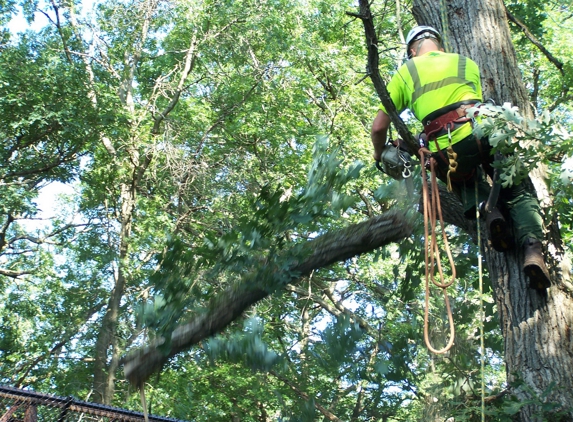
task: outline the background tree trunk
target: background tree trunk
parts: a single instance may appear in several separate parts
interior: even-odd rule
[[[521,248],[502,254],[485,247],[485,255],[496,298],[505,345],[506,372],[513,392],[520,401],[531,400],[539,402],[560,404],[568,416],[564,420],[573,420],[573,377],[570,370],[573,365],[572,343],[573,335],[570,328],[573,323],[573,296],[560,271],[553,271],[553,286],[543,295],[528,287],[528,281],[522,272],[523,254]],[[443,31],[447,36],[453,51],[468,56],[477,62],[481,70],[484,99],[492,98],[498,105],[508,101],[520,107],[523,115],[530,118],[533,114],[517,63],[515,50],[512,43],[504,3],[500,0],[480,0],[473,2],[458,0],[447,2],[448,30],[444,31],[440,18],[440,2],[433,0],[414,0],[412,11],[418,23],[431,25]],[[561,239],[553,221],[549,226],[548,250],[557,251],[557,261],[561,261],[562,254]],[[531,176],[542,204],[546,205],[551,203],[541,170]],[[525,405],[519,415],[521,421],[538,420],[542,408],[538,405]],[[519,387],[517,381],[524,381],[524,387]]]
[[[128,263],[129,241],[136,196],[135,189],[131,189],[126,185],[122,185],[122,195],[121,200],[122,206],[120,218],[121,225],[117,275],[115,279],[115,286],[111,292],[107,307],[97,339],[95,347],[94,378],[93,386],[95,402],[111,405],[115,389],[115,380],[116,372],[123,349],[117,343],[117,333],[120,317],[120,306],[126,287],[126,267]],[[137,182],[133,181],[132,186],[137,186]]]

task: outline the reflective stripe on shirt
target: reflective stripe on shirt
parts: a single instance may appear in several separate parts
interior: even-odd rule
[[[392,78],[387,87],[391,97],[398,111],[402,112],[406,108],[410,109],[420,121],[434,111],[454,103],[470,99],[481,99],[481,84],[478,65],[472,60],[460,55],[438,51],[432,51],[421,56],[408,60]],[[464,125],[452,133],[452,142],[454,143],[468,136],[471,131],[471,125]],[[447,147],[449,143],[447,135],[438,138],[438,142],[441,148]],[[435,150],[436,146],[433,142],[429,149]],[[379,107],[385,111],[385,107]]]

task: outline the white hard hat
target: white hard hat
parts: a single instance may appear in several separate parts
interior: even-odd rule
[[[430,26],[417,26],[410,30],[406,39],[407,48],[409,49],[411,43],[420,39],[427,38],[436,38],[441,43],[441,36],[439,32],[434,28]]]

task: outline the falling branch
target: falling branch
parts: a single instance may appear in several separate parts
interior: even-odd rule
[[[161,341],[130,353],[123,359],[125,376],[134,385],[138,386],[147,381],[152,374],[160,369],[170,358],[207,338],[219,333],[240,316],[251,306],[278,290],[283,290],[286,283],[295,284],[313,271],[376,249],[380,247],[403,239],[412,233],[412,226],[404,213],[398,210],[389,212],[358,224],[351,225],[339,231],[331,232],[307,242],[304,247],[307,256],[300,261],[291,263],[286,270],[277,266],[273,268],[257,268],[243,276],[240,280],[225,292],[211,299],[204,312],[198,315],[191,321],[178,327],[173,333],[168,347]]]

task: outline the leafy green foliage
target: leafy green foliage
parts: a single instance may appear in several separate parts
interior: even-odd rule
[[[15,11],[16,1],[14,0],[3,0],[1,1],[0,2],[0,25],[2,25],[10,21],[12,15]]]
[[[265,260],[267,265],[280,265],[281,272],[268,277],[274,284],[262,287],[274,290],[288,282],[292,276],[288,269],[288,264],[305,257],[296,246],[298,242],[289,242],[284,233],[306,233],[320,230],[322,221],[337,217],[355,203],[355,199],[343,192],[345,184],[359,177],[361,165],[357,162],[346,168],[340,168],[339,150],[328,151],[328,140],[322,136],[315,144],[307,184],[296,193],[282,189],[273,190],[268,184],[250,202],[251,213],[246,217],[239,218],[233,230],[218,236],[207,234],[204,239],[204,244],[193,247],[179,239],[171,239],[163,253],[158,256],[159,269],[150,278],[155,297],[140,307],[139,314],[145,326],[156,331],[159,336],[169,339],[173,330],[186,311],[202,306],[202,302],[217,292],[215,288],[197,282],[201,278],[222,279],[235,277],[239,279],[245,268],[256,268]]]
[[[479,416],[478,321],[480,299],[486,299],[486,390],[491,396],[505,389],[502,342],[494,304],[477,292],[477,249],[468,237],[456,232],[452,236],[460,280],[451,293],[458,336],[454,350],[445,357],[428,356],[423,346],[423,262],[420,218],[414,234],[402,243],[317,271],[295,286],[288,285],[290,264],[302,258],[300,246],[318,235],[397,207],[411,213],[414,208],[403,187],[361,163],[371,162],[370,125],[379,103],[364,76],[365,53],[362,26],[345,12],[356,9],[353,2],[219,1],[123,1],[97,2],[93,15],[75,14],[86,4],[61,3],[57,12],[49,2],[23,2],[29,19],[39,7],[61,23],[11,40],[5,34],[0,53],[0,132],[3,137],[0,181],[3,269],[18,272],[16,276],[0,275],[0,381],[89,400],[99,393],[92,383],[95,373],[106,375],[114,389],[109,403],[139,409],[139,396],[127,387],[116,361],[126,350],[162,335],[167,340],[176,325],[202,311],[206,303],[247,275],[268,270],[285,291],[262,301],[226,331],[167,363],[165,370],[145,386],[153,413],[194,421],[319,420],[328,412],[342,420],[421,420],[432,417],[474,420]],[[499,149],[522,159],[505,163],[504,183],[514,183],[539,162],[549,162],[566,244],[572,245],[570,142],[555,122],[571,126],[566,90],[571,81],[571,59],[559,51],[564,74],[548,65],[525,44],[521,50],[525,81],[533,87],[541,82],[535,106],[543,110],[553,106],[551,117],[527,123],[511,106],[483,110],[484,129]],[[509,5],[539,36],[565,46],[571,30],[558,31],[547,23],[564,17],[551,3],[532,2]],[[38,215],[37,190],[52,180],[74,184],[77,194],[64,199],[55,219],[38,231],[23,222]],[[381,42],[381,70],[388,75],[400,59],[394,3],[374,4]],[[497,400],[485,409],[490,420],[507,420],[518,408],[512,401]],[[443,299],[432,295],[432,322],[443,319]],[[12,15],[14,2],[0,2],[0,21]],[[539,146],[522,149],[511,138],[538,140]],[[443,341],[447,327],[433,324],[433,340]],[[96,354],[99,338],[111,336],[102,353]],[[531,69],[543,71],[544,79],[537,80]],[[408,27],[412,16],[400,17]]]
[[[254,318],[245,320],[244,324],[243,333],[237,333],[228,338],[220,338],[216,337],[211,339],[205,343],[204,348],[211,361],[222,357],[232,362],[241,362],[247,366],[255,370],[270,370],[277,362],[279,357],[276,353],[271,351],[263,341],[261,337],[263,327],[260,321]]]
[[[42,46],[41,41],[32,37],[20,39],[19,45],[6,47],[0,56],[0,107],[3,111],[0,118],[0,134],[3,140],[0,158],[2,162],[0,173],[3,181],[8,182],[20,177],[31,178],[35,175],[37,179],[67,181],[73,177],[77,167],[77,159],[97,136],[98,114],[89,100],[86,90],[85,82],[87,77],[81,66],[68,63],[61,57]],[[54,40],[46,40],[50,48],[54,44]]]
[[[486,103],[468,110],[468,114],[475,116],[478,121],[474,128],[474,133],[480,138],[488,138],[495,151],[503,154],[503,159],[499,162],[494,163],[495,167],[500,169],[500,180],[503,187],[519,184],[542,160],[548,160],[554,157],[564,156],[564,152],[568,150],[571,143],[572,136],[554,120],[548,112],[544,112],[540,119],[526,119],[521,116],[517,108],[507,103],[500,107]]]

